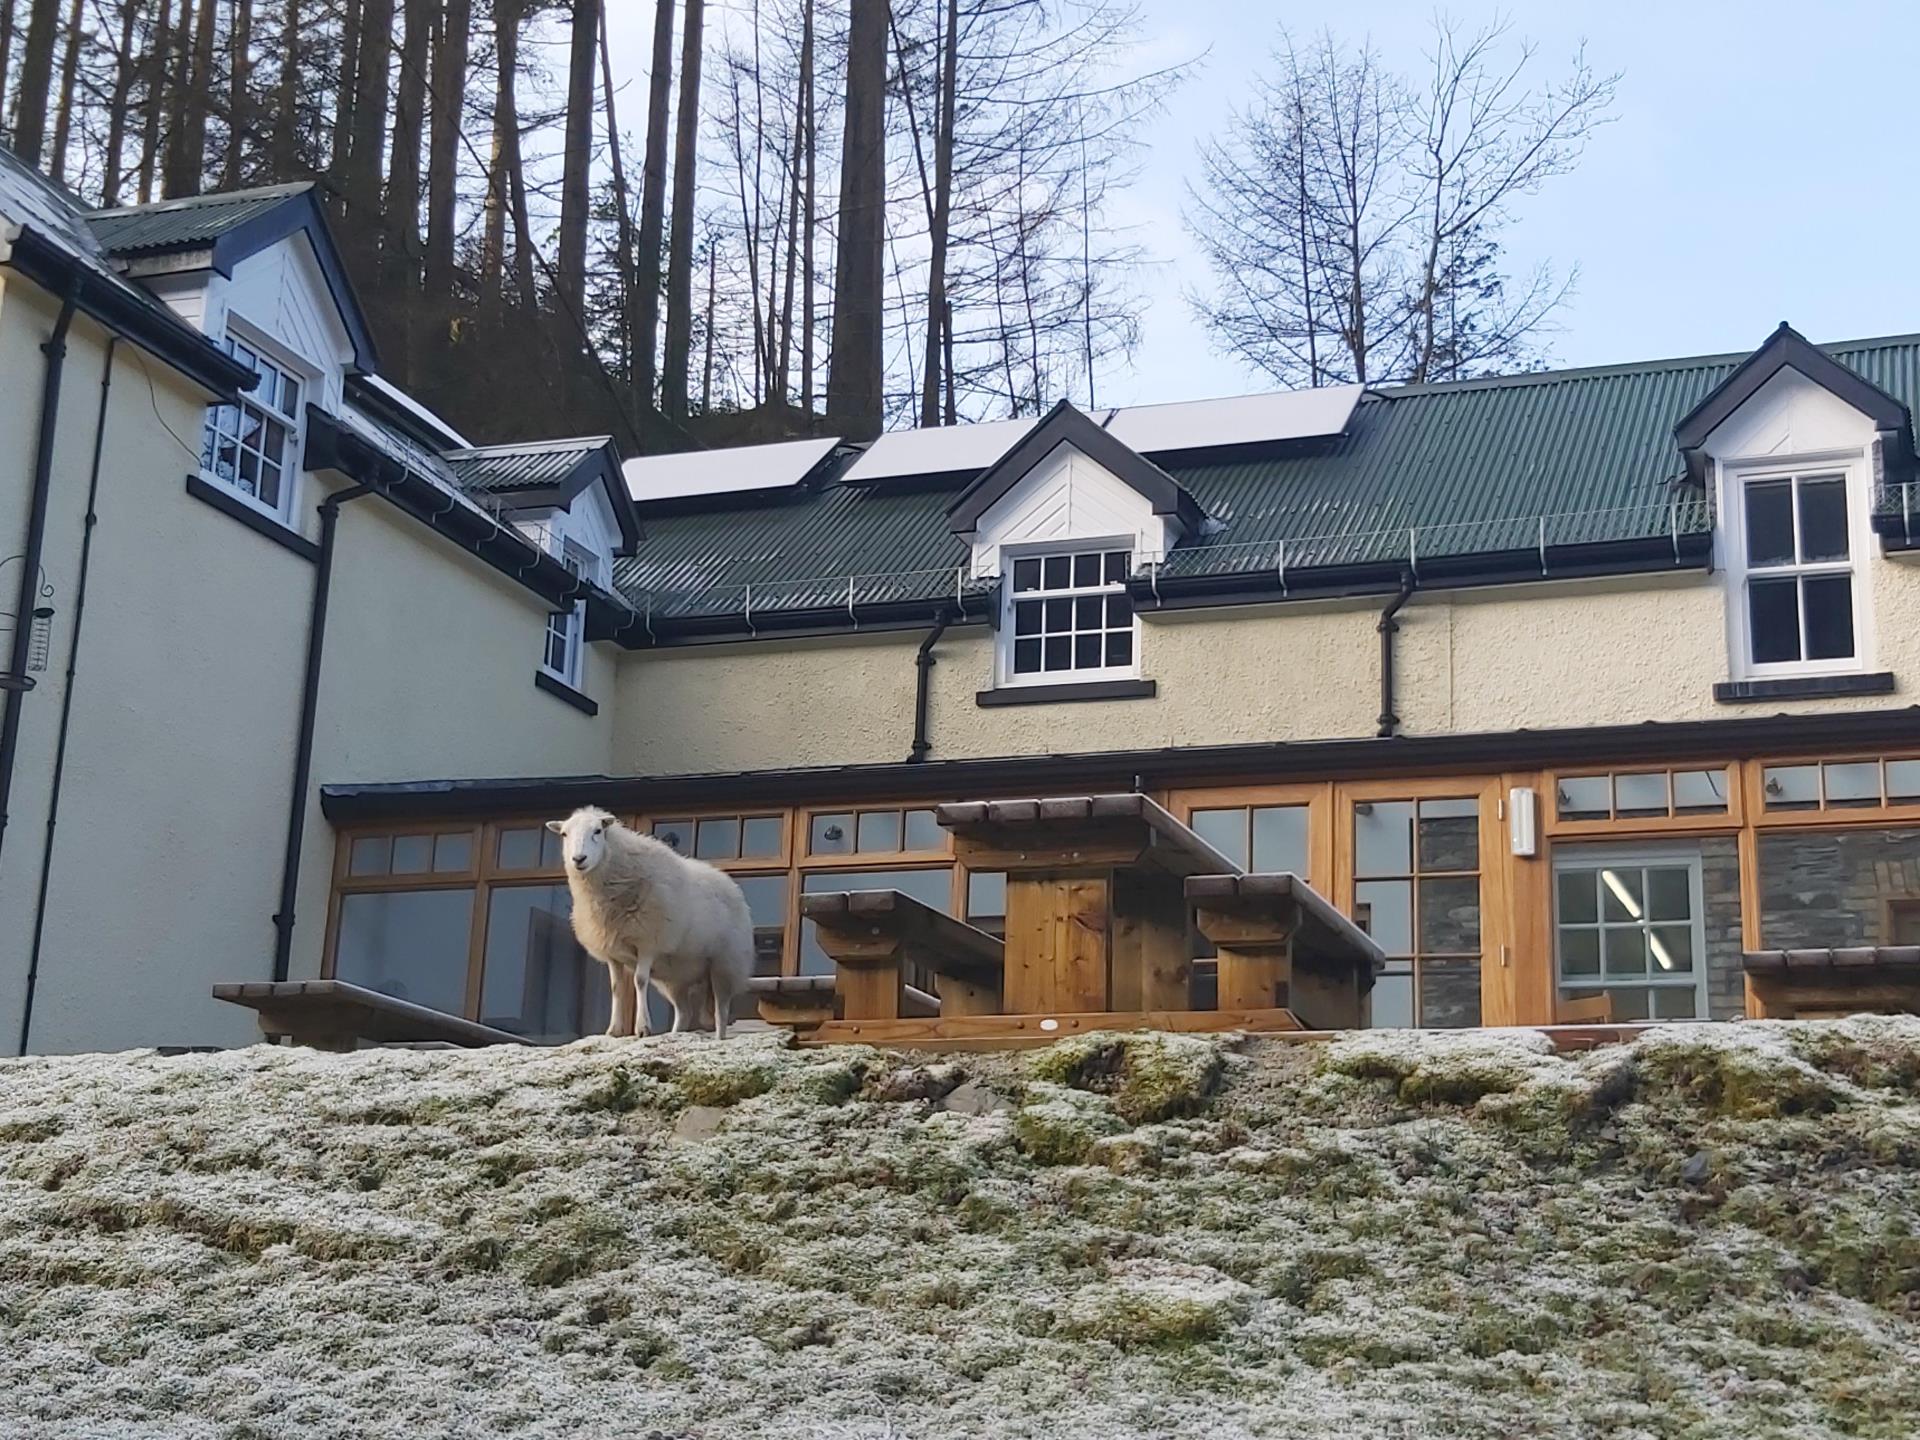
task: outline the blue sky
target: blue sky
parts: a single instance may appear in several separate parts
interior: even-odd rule
[[[1539,42],[1541,69],[1561,69],[1582,38],[1597,69],[1623,71],[1615,121],[1599,132],[1578,169],[1523,204],[1507,242],[1516,271],[1543,259],[1580,265],[1580,284],[1551,343],[1555,364],[1579,365],[1752,348],[1783,318],[1817,341],[1920,330],[1920,270],[1914,263],[1916,212],[1904,136],[1912,130],[1913,69],[1920,60],[1920,7],[1887,3],[1700,3],[1696,0],[1535,3],[1510,7],[1515,32]],[[1390,64],[1416,70],[1422,62],[1434,8],[1430,3],[1245,0],[1143,0],[1143,54],[1152,61],[1210,51],[1202,69],[1169,104],[1128,205],[1159,265],[1142,281],[1149,297],[1142,344],[1131,371],[1102,375],[1102,404],[1195,398],[1269,388],[1235,361],[1215,354],[1182,297],[1205,273],[1182,231],[1183,182],[1194,167],[1197,140],[1221,127],[1254,73],[1267,66],[1280,15],[1298,36],[1331,26],[1337,35],[1369,35]],[[1453,5],[1451,13],[1472,27],[1493,10]]]

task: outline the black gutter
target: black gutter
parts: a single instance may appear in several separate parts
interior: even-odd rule
[[[928,603],[938,603],[939,597],[923,595],[915,599],[825,604],[675,617],[647,611],[645,596],[612,604],[594,594],[589,596],[588,640],[617,639],[625,648],[637,650],[689,645],[730,643],[761,638],[804,638],[894,630],[918,630],[926,625]],[[951,600],[953,624],[984,624],[990,622],[990,586]]]
[[[1395,709],[1395,651],[1394,638],[1399,632],[1397,616],[1414,594],[1416,583],[1413,573],[1408,571],[1403,577],[1398,591],[1382,612],[1376,627],[1380,638],[1380,684],[1381,706],[1376,734],[1379,739],[1396,736],[1400,722]]]
[[[319,506],[321,533],[311,607],[287,835],[285,843],[278,911],[272,917],[275,939],[272,979],[277,982],[288,980],[308,790],[310,785],[312,754],[338,512],[343,505],[372,492],[372,487],[362,482],[329,495]]]
[[[919,764],[925,761],[932,748],[928,733],[931,671],[936,662],[932,651],[956,616],[954,607],[943,607],[936,612],[934,625],[920,643],[915,657],[916,685],[914,716],[914,734],[906,763]]]
[[[598,776],[423,781],[322,787],[322,812],[335,824],[564,812],[587,802],[628,809],[751,801],[766,804],[1081,793],[1220,783],[1352,778],[1396,774],[1478,774],[1565,765],[1707,762],[1910,744],[1920,729],[1920,706],[1896,709],[1441,735],[1256,743],[1051,755],[780,769],[647,778]]]
[[[28,672],[35,604],[39,587],[52,473],[52,466],[70,326],[78,304],[79,283],[73,280],[69,285],[50,336],[40,347],[46,357],[28,513],[21,554],[21,567],[7,669],[0,673],[0,691],[6,692],[6,710],[0,722],[0,846],[4,841],[25,696],[36,684]]]
[[[51,293],[74,295],[77,308],[108,328],[128,338],[230,403],[239,391],[251,389],[258,379],[253,370],[222,350],[155,300],[128,283],[97,270],[64,246],[25,227],[10,242],[7,264]]]
[[[98,522],[97,500],[114,363],[120,335],[110,336],[104,360],[75,592],[74,606],[55,749],[45,837],[39,875],[17,1054],[27,1055],[37,990],[55,840],[74,695],[78,654],[85,611],[93,537]]]

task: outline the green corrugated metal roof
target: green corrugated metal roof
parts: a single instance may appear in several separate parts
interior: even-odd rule
[[[245,190],[178,198],[145,205],[93,212],[85,218],[105,249],[114,255],[197,249],[211,245],[237,227],[276,208],[288,198],[312,190],[312,182],[297,182]]]
[[[1747,357],[1724,355],[1372,391],[1361,401],[1345,434],[1332,440],[1296,442],[1259,459],[1165,465],[1208,512],[1207,532],[1182,545],[1163,569],[1168,576],[1207,575],[1457,556],[1703,533],[1711,523],[1703,496],[1677,483],[1683,470],[1672,427]],[[914,489],[883,482],[870,486],[833,483],[771,503],[647,512],[648,538],[636,556],[618,565],[615,582],[632,601],[663,617],[725,615],[755,610],[835,604],[852,590],[858,602],[951,596],[967,550],[949,531],[946,511],[962,487]],[[1913,409],[1920,409],[1920,336],[1900,336],[1821,347]]]
[[[531,443],[494,446],[443,452],[443,457],[464,490],[489,494],[535,489],[562,484],[582,462],[608,446],[611,437],[595,436]]]

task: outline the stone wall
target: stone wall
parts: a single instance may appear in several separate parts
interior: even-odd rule
[[[1762,834],[1759,845],[1762,904],[1762,944],[1771,950],[1891,944],[1889,901],[1920,898],[1920,828]]]
[[[1704,838],[1701,842],[1708,1017],[1717,1020],[1737,1019],[1745,1014],[1742,929],[1738,843],[1733,836]]]

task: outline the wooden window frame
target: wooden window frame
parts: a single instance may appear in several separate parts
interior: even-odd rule
[[[1664,835],[1731,833],[1741,828],[1748,812],[1744,769],[1748,763],[1729,759],[1660,764],[1602,765],[1545,772],[1540,776],[1546,819],[1541,831],[1549,840],[1650,838]],[[1681,772],[1724,770],[1728,778],[1727,811],[1694,815],[1618,816],[1590,819],[1564,819],[1559,808],[1559,787],[1561,780],[1607,777],[1611,786],[1621,775],[1666,774],[1671,811],[1673,776]],[[1610,788],[1610,805],[1616,804],[1617,792]]]
[[[1887,796],[1886,763],[1920,760],[1920,751],[1851,752],[1768,757],[1747,762],[1745,807],[1754,829],[1880,828],[1889,825],[1920,824],[1920,796],[1910,801],[1890,801]],[[1847,806],[1828,809],[1825,798],[1825,766],[1852,763],[1877,763],[1880,767],[1881,804],[1874,806]],[[1768,769],[1810,767],[1819,772],[1822,798],[1819,808],[1799,810],[1769,810],[1765,802],[1765,777]]]
[[[758,873],[792,867],[795,848],[794,810],[790,807],[767,805],[756,806],[736,805],[716,808],[670,808],[640,814],[631,818],[631,826],[640,833],[652,835],[656,826],[667,822],[685,821],[694,827],[693,843],[697,850],[699,823],[706,820],[737,819],[743,822],[750,819],[775,818],[781,823],[781,839],[776,853],[770,855],[708,859],[702,861],[726,872]],[[689,852],[675,852],[685,854],[685,858],[700,858]]]
[[[1197,810],[1302,806],[1308,811],[1308,884],[1324,895],[1330,895],[1335,872],[1334,782],[1307,782],[1303,783],[1227,786],[1176,789],[1168,792],[1167,807],[1182,823],[1191,827],[1193,815]]]

